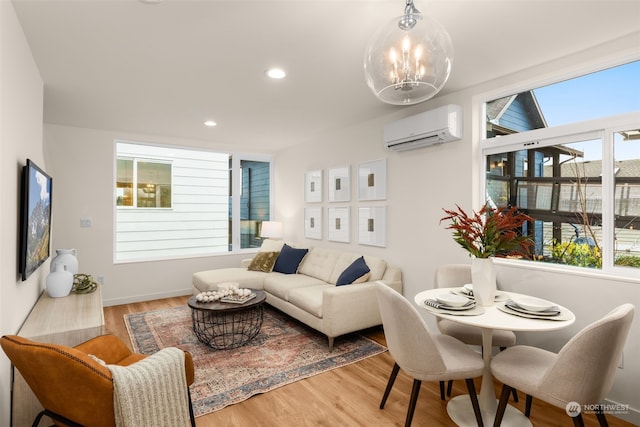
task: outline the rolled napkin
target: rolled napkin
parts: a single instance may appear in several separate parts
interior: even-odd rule
[[[476,303],[474,300],[470,300],[469,302],[460,307],[454,307],[441,303],[434,299],[426,299],[425,301],[424,299],[424,304],[430,307],[438,309],[458,309],[469,308],[473,307]]]

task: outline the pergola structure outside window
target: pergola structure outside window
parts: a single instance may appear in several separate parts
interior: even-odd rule
[[[538,100],[538,88],[484,102],[483,107],[487,121],[484,128],[486,137],[481,142],[484,176],[484,190],[487,202],[496,206],[517,206],[536,220],[525,228],[535,241],[535,260],[604,270],[627,276],[640,267],[640,99],[630,105],[631,110],[612,116],[553,126],[548,123],[543,109],[545,104]],[[640,85],[640,73],[626,72],[640,70],[640,64],[636,62],[620,66],[616,71],[602,70],[604,85],[610,73],[627,76],[629,88]],[[566,106],[578,102],[565,95],[562,99]],[[554,84],[542,89],[553,90]]]

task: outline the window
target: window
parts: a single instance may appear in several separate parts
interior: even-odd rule
[[[535,219],[525,230],[535,241],[535,261],[597,269],[624,275],[636,274],[640,264],[640,96],[629,96],[640,83],[640,61],[556,84],[484,102],[486,117],[485,139],[481,141],[484,164],[484,189],[487,201],[498,206],[517,206]],[[589,90],[596,87],[607,89],[599,91]]]
[[[262,221],[269,220],[271,208],[271,171],[269,158],[234,157],[226,153],[116,141],[115,178],[115,204],[116,228],[114,260],[121,262],[210,255],[243,249],[259,247],[262,243],[259,232]],[[232,186],[234,181],[242,184],[236,188]]]
[[[117,206],[127,206],[141,208],[171,208],[172,180],[172,163],[153,160],[133,158],[117,158],[117,165],[116,202]]]

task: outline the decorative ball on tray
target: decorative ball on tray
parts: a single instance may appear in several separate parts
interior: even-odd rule
[[[243,302],[251,299],[252,295],[255,296],[250,289],[240,288],[236,287],[230,288],[220,288],[216,291],[208,291],[202,292],[196,295],[196,300],[201,303],[220,302]]]

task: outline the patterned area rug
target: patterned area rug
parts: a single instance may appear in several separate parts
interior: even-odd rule
[[[193,332],[190,308],[186,306],[169,309],[125,315],[125,321],[134,350],[146,354],[151,354],[165,347],[177,347],[190,352],[195,363],[195,380],[191,390],[195,416],[201,416],[245,400],[250,397],[311,376],[350,364],[386,351],[385,347],[359,334],[351,334],[336,338],[333,352],[328,352],[327,337],[265,304],[264,321],[260,333],[245,346],[227,350],[214,350],[199,342]]]

